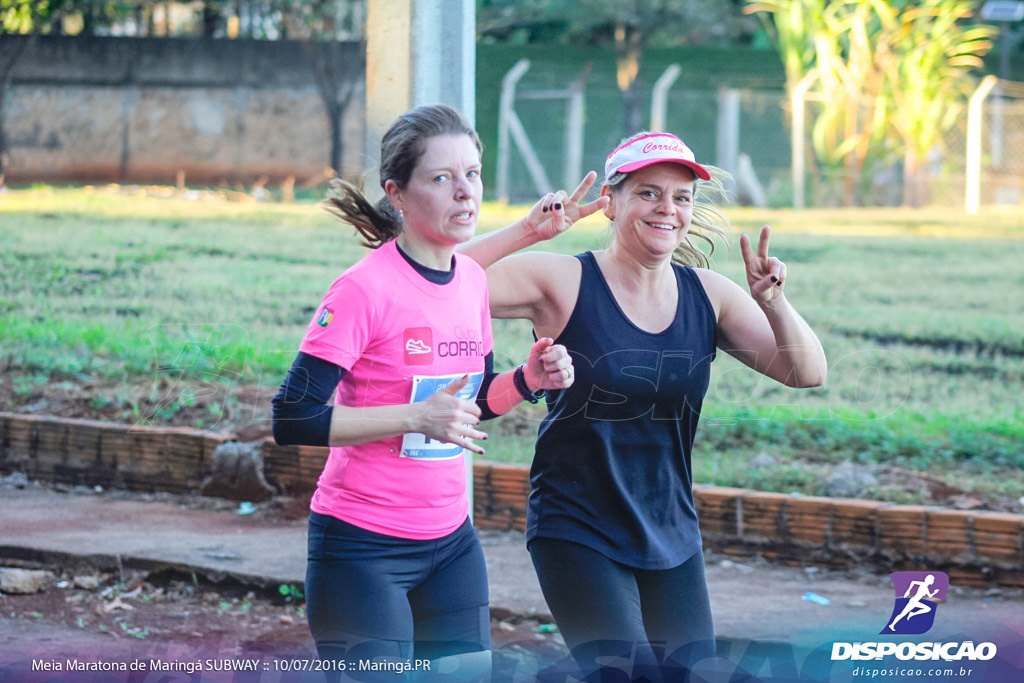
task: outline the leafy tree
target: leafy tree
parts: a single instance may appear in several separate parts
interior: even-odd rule
[[[56,3],[28,0],[0,0],[0,187],[4,187],[9,161],[9,146],[5,130],[5,98],[13,70],[36,33],[50,31],[57,9]],[[19,35],[19,39],[3,38],[3,34]],[[24,35],[29,37],[20,38]]]
[[[971,14],[971,0],[926,0],[917,3],[904,0],[758,0],[749,3],[746,12],[761,13],[780,53],[787,72],[787,89],[791,91],[805,77],[815,78],[813,91],[822,108],[813,126],[811,139],[816,158],[827,169],[843,171],[843,197],[846,204],[856,203],[858,182],[881,164],[890,163],[897,154],[903,154],[905,206],[918,206],[924,202],[921,164],[961,114],[972,83],[969,70],[982,65],[981,57],[991,46],[991,28],[966,23]]]
[[[831,3],[823,13],[823,31],[814,36],[814,50],[819,98],[824,105],[812,128],[813,146],[825,168],[837,172],[840,177],[843,201],[846,205],[857,204],[881,166],[891,164],[894,158],[892,147],[887,138],[889,100],[879,58],[886,50],[871,38],[879,33],[879,27],[891,27],[896,18],[895,13],[882,2],[849,1]],[[835,41],[834,36],[842,36],[842,41]]]
[[[922,206],[927,200],[922,167],[930,152],[941,143],[943,133],[953,127],[962,116],[974,85],[970,75],[972,70],[983,66],[982,56],[991,48],[994,31],[991,27],[967,24],[966,20],[973,14],[970,0],[923,0],[905,9],[889,37],[890,53],[883,66],[887,94],[891,98],[893,113],[889,120],[904,146],[904,206]]]
[[[0,34],[87,35],[98,35],[115,24],[137,15],[143,7],[153,8],[158,2],[135,1],[95,0],[0,0]]]

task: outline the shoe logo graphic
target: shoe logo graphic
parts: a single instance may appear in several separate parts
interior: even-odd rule
[[[943,572],[936,571],[918,572],[893,572],[890,576],[893,581],[895,593],[895,602],[892,614],[886,626],[880,634],[922,634],[928,631],[933,625],[938,603],[946,600],[949,583],[948,575]]]
[[[406,365],[423,365],[432,364],[434,360],[432,327],[414,327],[405,329],[403,333],[403,357]]]
[[[431,352],[431,348],[421,341],[414,339],[410,339],[406,341],[405,349],[408,354],[422,354]]]

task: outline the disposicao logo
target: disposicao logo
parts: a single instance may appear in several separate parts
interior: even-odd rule
[[[938,571],[906,571],[889,574],[894,584],[895,597],[893,611],[880,635],[916,635],[925,633],[933,627],[938,603],[946,599],[949,586],[948,574]],[[975,643],[971,641],[954,642],[834,642],[831,654],[831,661],[852,660],[856,661],[879,660],[893,656],[902,661],[912,660],[923,661],[985,661],[993,659],[997,653],[996,644],[989,642]]]
[[[333,310],[325,306],[321,310],[317,319],[317,324],[322,327],[327,327],[333,317],[334,313]]]
[[[897,634],[906,635],[926,633],[933,626],[938,603],[946,600],[949,583],[948,575],[943,572],[935,571],[922,572],[904,571],[890,574],[895,589],[895,602],[892,614],[881,634]]]

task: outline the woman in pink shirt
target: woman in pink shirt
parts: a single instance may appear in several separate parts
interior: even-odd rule
[[[306,592],[309,622],[322,661],[333,679],[355,670],[362,681],[376,671],[391,682],[399,671],[442,674],[446,681],[484,677],[490,668],[488,592],[483,554],[469,518],[465,449],[482,455],[480,421],[507,412],[524,400],[536,402],[545,390],[569,387],[574,374],[565,348],[543,337],[534,344],[526,362],[513,371],[494,374],[490,315],[485,272],[472,260],[455,252],[455,247],[474,237],[482,197],[480,139],[457,112],[446,105],[412,109],[394,122],[382,141],[380,182],[386,196],[374,206],[355,187],[337,180],[326,208],[355,227],[372,251],[333,282],[310,322],[293,366],[274,401],[274,436],[278,443],[331,446],[330,454],[311,502]]]

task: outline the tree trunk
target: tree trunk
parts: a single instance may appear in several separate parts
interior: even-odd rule
[[[206,2],[203,6],[201,16],[201,37],[206,38],[214,38],[221,22],[221,18],[219,8],[212,3]]]
[[[13,69],[30,43],[35,42],[34,34],[24,38],[13,40],[9,37],[0,44],[0,187],[4,186],[10,159],[10,151],[5,129],[5,101],[7,89],[12,77]]]
[[[336,106],[330,114],[331,148],[331,167],[334,171],[334,175],[340,177],[342,173],[342,164],[344,147],[342,135],[342,120],[347,103],[346,101],[345,106]]]
[[[335,175],[341,175],[344,149],[342,135],[343,117],[357,89],[351,75],[366,68],[364,63],[351,64],[342,57],[341,43],[334,41],[317,42],[305,40],[304,44],[310,57],[314,78],[328,118],[331,138],[329,164]],[[360,52],[365,55],[365,49]]]
[[[924,182],[920,160],[915,150],[908,146],[904,156],[903,180],[904,184],[903,193],[903,206],[907,208],[919,208],[923,206],[926,200]]]

